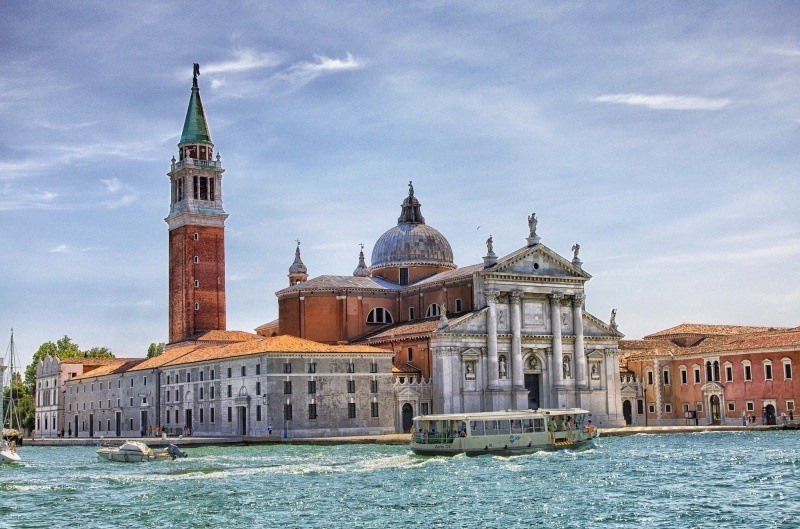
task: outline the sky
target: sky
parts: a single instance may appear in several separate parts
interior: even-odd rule
[[[615,307],[620,330],[632,339],[683,322],[800,326],[800,178],[800,5],[792,3],[550,2],[334,2],[305,3],[231,2],[44,2],[11,0],[0,13],[0,338],[4,346],[13,325],[18,353],[25,364],[41,343],[68,335],[83,348],[106,345],[118,356],[144,356],[149,343],[167,340],[167,225],[170,159],[175,154],[190,94],[192,63],[200,63],[200,88],[213,140],[224,165],[228,329],[250,330],[277,317],[276,291],[286,286],[297,238],[310,275],[353,273],[362,241],[368,258],[376,238],[394,225],[411,179],[427,222],[449,238],[458,266],[480,262],[489,234],[499,256],[524,246],[529,213],[536,212],[543,244],[567,257],[576,241],[588,273],[586,309],[606,321]]]

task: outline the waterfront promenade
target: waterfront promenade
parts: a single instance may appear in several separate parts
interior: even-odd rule
[[[332,445],[353,444],[370,444],[399,445],[408,444],[411,439],[411,434],[386,434],[376,435],[284,439],[278,436],[262,437],[167,437],[166,439],[153,437],[131,438],[26,438],[24,444],[28,446],[97,446],[105,444],[115,446],[123,440],[132,440],[141,441],[153,447],[159,447],[171,444],[186,447],[211,445],[264,444]],[[800,424],[786,425],[751,425],[747,426],[731,425],[667,426],[631,426],[600,429],[600,437],[609,437],[628,436],[640,434],[657,435],[687,433],[710,432],[790,430],[800,430]]]

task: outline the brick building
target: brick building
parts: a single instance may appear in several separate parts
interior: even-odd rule
[[[682,324],[650,335],[641,340],[620,340],[623,413],[627,424],[651,425],[694,424],[696,418],[699,424],[741,424],[743,415],[749,418],[755,416],[757,423],[775,424],[784,413],[788,416],[796,412],[795,403],[800,401],[800,385],[796,381],[795,370],[800,363],[800,327],[786,328],[689,324]]]

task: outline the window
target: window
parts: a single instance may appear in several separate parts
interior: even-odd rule
[[[209,200],[208,178],[202,177],[199,179],[200,187],[199,192],[201,200]]]
[[[404,267],[400,267],[402,268],[399,268],[399,284],[402,285],[407,285],[409,280],[409,272],[408,268]]]
[[[241,376],[244,377],[246,376],[246,366],[241,366]]]
[[[179,424],[179,410],[176,409],[174,412],[174,420],[175,424]]]
[[[283,372],[284,374],[288,374],[292,373],[292,366],[290,362],[284,362],[283,367]]]
[[[347,392],[350,393],[355,393],[355,381],[353,380],[348,380],[347,383]]]
[[[132,377],[130,380],[130,387],[133,388],[134,386],[134,381]]]
[[[784,379],[787,380],[792,379],[792,366],[788,359],[785,359],[783,364],[784,372]]]
[[[195,241],[198,241],[199,239],[199,235],[196,231],[193,236]]]
[[[308,373],[316,373],[316,362],[309,362],[308,365]]]
[[[202,388],[199,388],[199,398],[201,401],[204,397],[204,388],[200,387]]]
[[[227,387],[227,395],[229,398],[232,397],[232,387],[233,386],[229,385]]]
[[[408,315],[409,313],[408,319],[410,320],[414,320],[415,316],[415,314],[414,307],[409,307],[409,310]]]
[[[201,424],[204,423],[204,410],[205,409],[201,408],[199,410],[199,421]]]
[[[749,361],[744,361],[743,363],[744,379],[746,381],[751,381],[752,379],[752,370],[751,365]]]
[[[393,323],[393,319],[390,312],[386,309],[382,307],[378,307],[371,310],[368,315],[367,319],[367,323],[376,324],[380,324]]]
[[[378,406],[378,402],[372,402],[371,405],[371,415],[374,419],[375,418],[379,417]]]
[[[672,412],[672,408],[671,404],[667,403],[665,403],[664,408],[665,413],[670,413]]]
[[[370,366],[370,373],[377,373],[378,371],[378,364],[374,361],[373,361]]]
[[[420,414],[423,415],[428,415],[429,411],[429,403],[425,402],[424,402],[420,404]]]
[[[256,385],[256,395],[261,395],[261,382],[257,382]]]
[[[129,421],[130,426],[129,429],[132,430],[134,429],[134,421],[132,417]]]
[[[688,412],[690,407],[690,405],[686,403],[682,404],[682,406],[683,412]]]
[[[426,313],[426,317],[435,317],[440,315],[441,309],[439,305],[437,304],[431,304],[427,309]]]
[[[210,380],[214,380],[215,378],[215,370],[212,369],[210,372]]]
[[[685,368],[681,368],[680,370],[681,384],[686,384],[687,382],[687,372]]]
[[[316,392],[316,381],[312,380],[308,382],[308,394],[315,394]]]
[[[731,382],[733,378],[733,369],[732,365],[726,363],[725,368],[725,378],[726,382]]]
[[[194,280],[194,287],[195,289],[199,288],[199,282],[198,280]]]
[[[348,363],[347,369],[347,373],[355,373],[355,365],[352,361]]]
[[[750,401],[747,401],[746,404],[746,410],[751,412],[754,411],[754,402]]]
[[[191,372],[187,372],[186,375],[186,380],[187,382],[191,382]]]
[[[215,422],[215,410],[212,406],[209,411],[210,418],[210,422],[213,423]]]
[[[644,414],[644,401],[640,399],[638,399],[637,402],[637,414],[642,415]]]
[[[130,407],[133,407],[134,403],[133,402],[133,397],[130,397]]]
[[[697,402],[696,405],[696,412],[702,413],[703,411],[703,403],[701,402]]]
[[[287,420],[291,420],[292,418],[292,405],[289,403],[285,404],[284,405],[284,419]]]
[[[262,420],[261,411],[261,405],[257,405],[256,408],[256,421],[260,421]]]
[[[228,367],[230,368],[227,368],[227,377],[230,378],[232,377],[232,368]]]
[[[655,413],[655,405],[651,403],[651,404],[648,405],[648,412],[651,414]]]
[[[670,373],[668,369],[664,369],[662,373],[663,373],[663,381],[665,385],[670,385]]]
[[[409,347],[408,350],[408,361],[411,362],[413,361],[413,348]]]
[[[284,394],[288,394],[286,395],[292,394],[292,382],[290,381],[284,381]]]
[[[372,380],[370,385],[370,389],[371,393],[378,393],[378,381],[376,380]]]
[[[193,179],[193,197],[196,201],[199,197],[199,193],[198,176],[194,176]]]
[[[350,402],[352,403],[348,403],[348,418],[355,418],[356,416],[356,407],[355,403]]]
[[[179,395],[179,390],[176,389],[175,392],[175,400],[176,402],[180,400]]]
[[[794,411],[795,407],[794,406],[794,400],[787,400],[786,403],[786,409],[790,411]]]
[[[201,370],[199,374],[199,379],[201,382],[204,381],[204,371]]]
[[[455,300],[455,312],[458,313],[462,312],[462,300],[459,298]]]
[[[215,398],[215,390],[214,386],[211,386],[210,389],[210,398],[213,399]]]
[[[735,402],[730,402],[730,400],[727,404],[727,408],[729,412],[734,412],[735,410]]]
[[[316,419],[317,417],[317,407],[316,403],[310,403],[308,406],[308,418],[311,419]]]
[[[167,384],[170,384],[171,382],[171,376],[169,375],[167,375]]]
[[[227,410],[227,414],[228,422],[232,422],[232,407],[228,407]]]
[[[255,368],[256,370],[256,375],[260,375],[261,373],[261,366],[260,364],[256,364]]]
[[[647,384],[649,385],[653,385],[654,381],[653,374],[653,372],[649,370],[647,372]]]
[[[199,264],[199,256],[194,256],[194,262],[195,264]]]
[[[767,361],[764,362],[764,372],[765,380],[771,380],[773,379],[772,366],[771,362],[767,360]]]
[[[194,309],[195,311],[199,311],[200,306],[198,302],[195,302],[194,305]]]

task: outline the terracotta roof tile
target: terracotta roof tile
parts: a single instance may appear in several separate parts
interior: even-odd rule
[[[94,378],[101,376],[122,373],[127,371],[146,360],[145,358],[122,358],[118,359],[112,359],[116,361],[104,365],[91,370],[73,378],[70,380],[78,380]]]
[[[289,293],[313,290],[332,290],[355,289],[393,291],[402,289],[401,286],[377,277],[340,276],[328,275],[322,275],[291,286],[276,292],[278,296]]]
[[[754,332],[747,334],[735,334],[711,336],[696,345],[682,347],[667,340],[648,339],[642,340],[621,340],[619,344],[621,355],[628,359],[661,356],[694,356],[735,351],[745,351],[776,348],[796,348],[800,351],[800,328],[791,328],[760,332]]]
[[[721,325],[706,324],[686,323],[685,323],[645,336],[645,339],[655,338],[688,334],[693,335],[718,336],[748,334],[762,332],[788,330],[788,328],[777,327],[755,326]]]
[[[191,341],[196,341],[231,342],[238,342],[250,340],[257,337],[256,334],[244,331],[212,330],[196,335],[191,338]]]
[[[395,338],[395,337],[422,334],[430,334],[438,328],[439,321],[439,317],[435,317],[398,323],[383,327],[372,332],[353,339],[353,342],[366,342],[377,341]]]
[[[120,359],[118,358],[100,358],[78,357],[72,358],[60,358],[59,360],[61,364],[78,364],[86,366],[90,365],[95,366],[100,366],[117,363]]]

